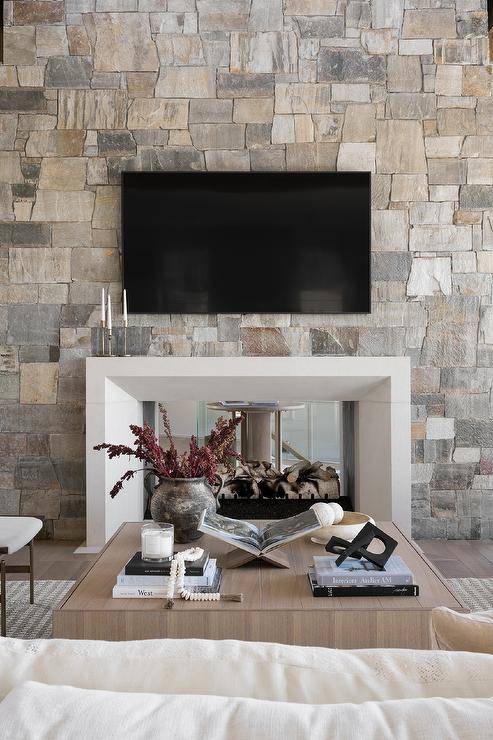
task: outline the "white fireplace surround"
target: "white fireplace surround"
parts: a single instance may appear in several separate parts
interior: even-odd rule
[[[139,467],[126,458],[109,460],[103,452],[94,451],[93,446],[101,442],[133,444],[129,424],[143,424],[143,401],[241,399],[293,401],[314,400],[339,401],[355,401],[355,507],[379,520],[393,520],[406,531],[410,532],[411,493],[410,436],[410,358],[316,357],[112,357],[93,357],[86,360],[87,547],[97,549],[102,547],[122,522],[142,520],[143,502],[142,472],[137,474],[113,500],[108,494],[115,482],[126,469]]]

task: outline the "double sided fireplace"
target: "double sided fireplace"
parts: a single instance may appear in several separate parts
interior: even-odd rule
[[[87,548],[100,549],[123,521],[141,521],[146,504],[142,473],[136,474],[115,500],[108,494],[114,482],[130,465],[127,459],[109,459],[92,448],[103,440],[126,444],[132,442],[129,424],[154,423],[156,403],[222,398],[254,398],[259,401],[275,398],[285,401],[342,401],[344,498],[342,504],[372,515],[377,520],[392,520],[410,532],[410,364],[408,358],[319,357],[258,358],[254,357],[96,357],[87,359],[86,375]],[[311,504],[320,490],[322,499],[331,500],[337,497],[338,484],[327,467],[309,469],[301,463],[291,476],[279,471],[263,471],[275,495],[270,495],[268,483],[260,498],[242,495],[227,483],[219,498],[225,514],[259,519],[262,513],[270,518],[290,515]],[[282,495],[287,477],[295,481],[294,495]],[[261,470],[253,471],[246,466],[243,476],[261,479]],[[326,487],[316,484],[324,478]]]

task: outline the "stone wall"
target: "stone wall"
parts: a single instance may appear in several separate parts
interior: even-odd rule
[[[47,536],[75,536],[84,530],[84,360],[91,350],[101,287],[109,287],[116,307],[120,296],[119,217],[118,208],[120,173],[123,169],[341,170],[368,169],[373,176],[373,311],[369,316],[251,315],[132,317],[131,352],[156,355],[409,355],[413,365],[413,503],[415,536],[480,537],[493,535],[493,425],[490,402],[493,372],[493,109],[487,52],[485,0],[68,0],[6,1],[5,61],[0,76],[0,513],[43,515]]]

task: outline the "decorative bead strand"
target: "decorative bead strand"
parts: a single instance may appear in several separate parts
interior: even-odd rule
[[[242,601],[242,594],[234,595],[222,595],[218,592],[212,593],[205,593],[190,591],[184,585],[184,581],[186,570],[185,561],[194,561],[200,559],[203,554],[203,549],[196,547],[175,554],[171,562],[169,579],[165,603],[165,608],[172,608],[176,588],[181,598],[192,601],[217,601],[221,600],[236,601]]]

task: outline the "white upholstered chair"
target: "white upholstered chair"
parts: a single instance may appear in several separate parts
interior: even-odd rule
[[[34,604],[34,575],[33,542],[35,536],[42,527],[42,522],[39,518],[14,516],[0,516],[0,607],[1,611],[0,632],[1,637],[6,635],[6,572],[21,572],[30,574],[30,603]],[[28,544],[29,547],[29,565],[7,565],[6,558]]]

